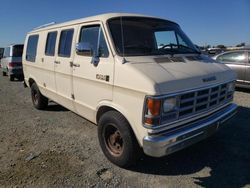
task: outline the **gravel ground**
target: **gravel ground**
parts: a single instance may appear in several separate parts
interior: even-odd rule
[[[138,161],[137,165],[129,169],[122,169],[112,164],[105,158],[100,149],[98,143],[96,126],[79,116],[56,104],[51,103],[47,109],[43,111],[36,110],[32,106],[29,89],[24,89],[20,81],[9,82],[7,77],[0,77],[0,187],[219,187],[250,187],[250,91],[244,90],[237,91],[235,95],[235,101],[239,106],[239,111],[236,117],[226,124],[225,127],[212,137],[188,148],[163,158],[156,159],[144,156]]]

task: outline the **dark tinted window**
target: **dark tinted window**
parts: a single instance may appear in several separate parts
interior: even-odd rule
[[[250,52],[248,52],[248,63],[250,63]]]
[[[12,56],[15,57],[22,57],[23,49],[23,45],[17,45],[13,46],[13,51],[12,54],[13,52]]]
[[[98,26],[83,27],[81,30],[80,40],[79,42],[89,43],[91,46],[93,50],[94,54],[100,57],[108,57],[109,54],[106,42],[101,28],[97,25]],[[99,40],[99,47],[98,44],[98,38]]]
[[[27,47],[26,54],[26,60],[28,61],[35,62],[37,51],[37,47],[39,36],[40,35],[31,35],[33,36],[29,36]]]
[[[8,47],[4,49],[4,53],[3,57],[10,57],[10,47]]]
[[[194,53],[198,53],[196,48],[185,34],[177,24],[170,22],[166,20],[151,18],[129,17],[125,17],[119,18],[113,18],[108,21],[108,23],[111,33],[118,55],[133,56],[155,55],[166,54],[171,54]]]
[[[71,53],[71,49],[72,43],[73,34],[74,30],[72,29],[68,29],[70,30],[65,30],[61,32],[59,47],[58,54],[60,56],[66,57],[70,57]]]
[[[245,53],[243,52],[229,52],[231,53],[227,53],[222,55],[217,58],[217,60],[222,62],[229,63],[245,63],[246,59]]]
[[[56,42],[57,32],[50,32],[49,34],[48,32],[47,38],[45,52],[45,54],[50,56],[54,56],[55,50],[55,46]]]
[[[4,49],[5,48],[0,48],[0,59],[3,57]]]

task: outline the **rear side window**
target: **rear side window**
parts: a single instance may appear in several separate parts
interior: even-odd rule
[[[71,53],[72,41],[74,30],[72,29],[68,29],[70,30],[64,30],[61,32],[59,46],[58,55],[64,57],[70,57]]]
[[[15,45],[14,47],[13,45],[13,49],[12,56],[15,57],[22,57],[23,49],[23,45]]]
[[[0,59],[3,57],[4,49],[5,48],[0,48]]]
[[[93,53],[98,56],[101,57],[108,57],[109,55],[109,53],[107,45],[101,28],[98,24],[97,26],[93,26],[83,27],[81,29],[80,39],[79,42],[86,43],[90,44],[90,45],[93,49]],[[91,55],[90,53],[89,55]]]
[[[54,56],[55,50],[55,46],[56,42],[57,32],[52,32],[48,33],[46,42],[45,55],[52,56]]]
[[[250,52],[248,52],[248,63],[250,63]]]
[[[232,53],[228,53],[220,55],[217,59],[219,61],[227,63],[245,63],[246,61],[246,57],[244,52],[230,52]]]
[[[37,47],[39,36],[40,35],[31,35],[33,36],[29,36],[28,41],[26,53],[26,60],[28,61],[35,62],[36,58],[37,51]]]

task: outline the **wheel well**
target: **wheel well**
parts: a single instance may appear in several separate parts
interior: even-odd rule
[[[103,106],[99,108],[96,116],[96,122],[98,123],[99,120],[101,116],[105,113],[109,111],[117,111],[117,110],[111,107],[107,106]]]
[[[29,87],[31,87],[34,82],[35,84],[35,81],[31,78],[30,77],[28,81],[29,83]]]

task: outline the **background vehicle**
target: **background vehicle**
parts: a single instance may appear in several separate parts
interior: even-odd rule
[[[49,98],[91,121],[98,125],[98,136],[100,145],[103,152],[108,159],[119,166],[127,166],[133,164],[138,157],[141,150],[148,155],[156,157],[164,156],[184,148],[205,138],[217,131],[219,126],[235,114],[237,106],[232,102],[234,90],[235,73],[225,65],[214,63],[212,59],[201,54],[181,29],[179,25],[174,22],[154,17],[132,14],[113,13],[96,16],[37,28],[28,33],[26,38],[23,59],[25,82],[31,89],[31,96],[34,107],[38,109],[46,108]]]
[[[209,48],[205,51],[209,54],[207,55],[215,55],[223,52],[224,51],[220,48]]]
[[[0,48],[0,69],[1,67],[1,60],[3,56],[4,50],[4,48]]]
[[[250,88],[250,50],[238,50],[236,51],[230,51],[219,54],[213,57],[213,58],[221,63],[225,64],[228,66],[237,73],[237,79],[236,86],[240,87],[249,88]]]
[[[4,51],[3,57],[1,60],[2,73],[4,77],[5,76],[8,75],[11,82],[12,81],[16,78],[22,79],[23,78],[22,61],[23,45],[21,44],[13,44],[15,45],[11,45],[5,48]]]
[[[4,50],[4,49],[5,48],[0,48],[0,61],[3,56]]]

